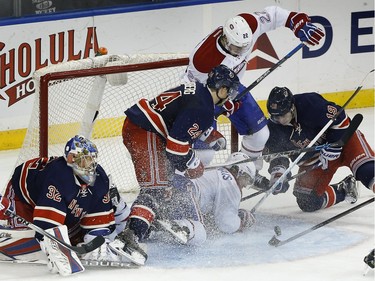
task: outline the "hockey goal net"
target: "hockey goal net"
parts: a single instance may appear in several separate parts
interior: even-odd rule
[[[141,98],[152,98],[158,94],[181,83],[181,78],[188,61],[187,56],[183,54],[147,54],[127,56],[106,55],[48,66],[35,72],[33,76],[35,87],[35,100],[30,122],[17,164],[37,156],[58,156],[63,155],[64,147],[68,139],[77,134],[81,134],[92,139],[99,149],[99,162],[112,177],[122,193],[138,191],[138,186],[130,156],[122,142],[121,131],[125,116],[124,111],[135,103]],[[216,153],[213,163],[224,163],[230,152],[231,125],[226,118],[219,118],[219,129],[227,138],[229,144],[226,151]]]

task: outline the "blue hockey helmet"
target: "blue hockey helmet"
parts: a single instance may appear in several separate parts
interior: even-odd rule
[[[271,91],[268,98],[267,103],[267,109],[271,119],[274,120],[275,116],[276,117],[282,116],[289,112],[293,110],[294,101],[294,97],[291,91],[286,87],[274,87]]]
[[[218,90],[223,87],[227,87],[228,89],[228,95],[229,99],[233,100],[237,95],[238,93],[238,89],[240,84],[239,79],[235,72],[226,66],[224,65],[220,65],[213,68],[208,75],[207,82],[208,87]]]
[[[65,147],[64,154],[68,166],[72,167],[74,174],[77,176],[89,185],[93,185],[95,181],[96,177],[96,173],[98,150],[96,145],[86,138],[80,135],[76,135],[68,141]]]

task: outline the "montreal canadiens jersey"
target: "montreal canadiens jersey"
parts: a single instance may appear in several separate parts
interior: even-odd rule
[[[238,56],[234,56],[228,53],[219,43],[219,39],[223,32],[223,27],[220,26],[200,42],[195,48],[189,56],[189,64],[184,75],[184,81],[198,81],[203,83],[207,80],[208,74],[213,67],[223,64],[235,71],[240,80],[246,70],[246,65],[250,58],[251,52],[258,38],[263,34],[269,31],[274,30],[285,25],[290,13],[291,12],[276,6],[270,6],[260,12],[239,14],[247,21],[252,31],[253,35],[248,51]]]
[[[64,224],[67,225],[70,235],[72,230],[76,229],[77,231],[81,228],[85,231],[98,228],[109,228],[113,230],[115,222],[112,206],[108,193],[109,189],[109,180],[106,174],[100,165],[97,166],[97,174],[95,182],[93,186],[88,186],[80,183],[74,175],[71,167],[69,167],[63,157],[52,157],[50,158],[36,158],[25,162],[17,167],[12,176],[12,186],[18,198],[29,205],[33,210],[33,223],[43,229],[47,229],[55,226]]]
[[[319,93],[306,93],[294,95],[296,111],[296,116],[292,123],[286,126],[276,124],[269,120],[268,124],[270,132],[270,136],[266,144],[265,154],[298,149],[307,147],[320,131],[341,108],[341,107],[332,102],[326,100]],[[341,113],[321,137],[314,145],[319,145],[327,143],[332,143],[338,141],[341,137],[350,123],[350,119],[343,110]],[[301,160],[300,164],[312,164],[318,160],[318,153],[312,152],[305,155]],[[292,160],[296,159],[298,155],[291,156]],[[308,161],[304,160],[311,159]]]
[[[212,220],[217,228],[221,231],[227,233],[235,233],[240,227],[241,221],[238,215],[238,212],[242,195],[234,177],[229,171],[224,168],[218,168],[218,169],[206,171],[201,177],[192,180],[198,190],[198,195],[200,208],[205,220],[211,221]]]
[[[186,162],[191,158],[191,144],[205,131],[211,126],[214,121],[214,103],[210,91],[207,86],[200,83],[190,82],[166,91],[151,100],[142,99],[137,103],[125,111],[126,116],[135,124],[146,130],[157,134],[167,140],[166,148],[168,157],[175,165],[178,170],[186,170]]]

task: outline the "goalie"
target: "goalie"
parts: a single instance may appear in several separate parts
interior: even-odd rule
[[[77,135],[70,139],[65,146],[64,155],[60,157],[40,158],[31,159],[16,167],[3,195],[0,199],[0,220],[6,220],[9,224],[0,227],[3,233],[8,233],[11,238],[0,241],[0,261],[31,261],[40,260],[48,265],[49,270],[53,273],[58,273],[64,276],[84,272],[84,267],[80,259],[85,261],[90,260],[121,261],[121,257],[111,251],[109,245],[110,239],[123,229],[127,217],[130,210],[123,201],[116,202],[116,211],[119,216],[115,221],[114,206],[109,194],[111,184],[110,178],[97,162],[98,151],[96,145],[84,137]],[[28,227],[11,216],[14,213],[67,243],[73,245],[89,241],[98,235],[107,237],[107,242],[97,249],[79,258],[76,253],[65,247],[61,246],[51,239],[26,229]],[[16,253],[11,250],[15,245],[19,249]],[[119,229],[115,230],[117,223]],[[27,239],[15,239],[17,237]]]

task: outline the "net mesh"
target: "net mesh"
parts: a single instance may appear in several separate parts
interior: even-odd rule
[[[138,186],[130,156],[122,142],[121,131],[123,122],[125,118],[124,111],[135,103],[141,98],[151,99],[158,94],[181,83],[181,78],[186,66],[185,64],[171,67],[164,66],[163,62],[187,57],[185,54],[148,54],[146,55],[122,56],[108,55],[76,61],[71,61],[46,67],[35,72],[33,76],[35,87],[35,100],[29,126],[17,162],[19,164],[31,158],[38,157],[42,154],[40,145],[42,138],[47,136],[48,156],[59,156],[63,154],[64,147],[68,139],[77,134],[82,134],[92,139],[97,146],[99,151],[98,161],[111,176],[122,193],[138,191]],[[216,153],[212,164],[225,162],[230,152],[230,124],[227,118],[219,119],[218,129],[228,140],[227,150]],[[109,68],[109,61],[111,66],[116,65],[132,67],[132,70],[127,70],[127,75],[105,74]],[[43,85],[43,78],[52,73],[59,73],[59,79],[48,81],[48,96]],[[40,106],[48,101],[47,125],[41,125],[40,121],[43,115]],[[137,66],[149,64],[153,62],[162,62],[155,68],[140,71]],[[92,128],[92,121],[95,115],[97,117]],[[119,76],[119,83],[112,82]],[[125,84],[113,86],[108,81],[114,84]]]

